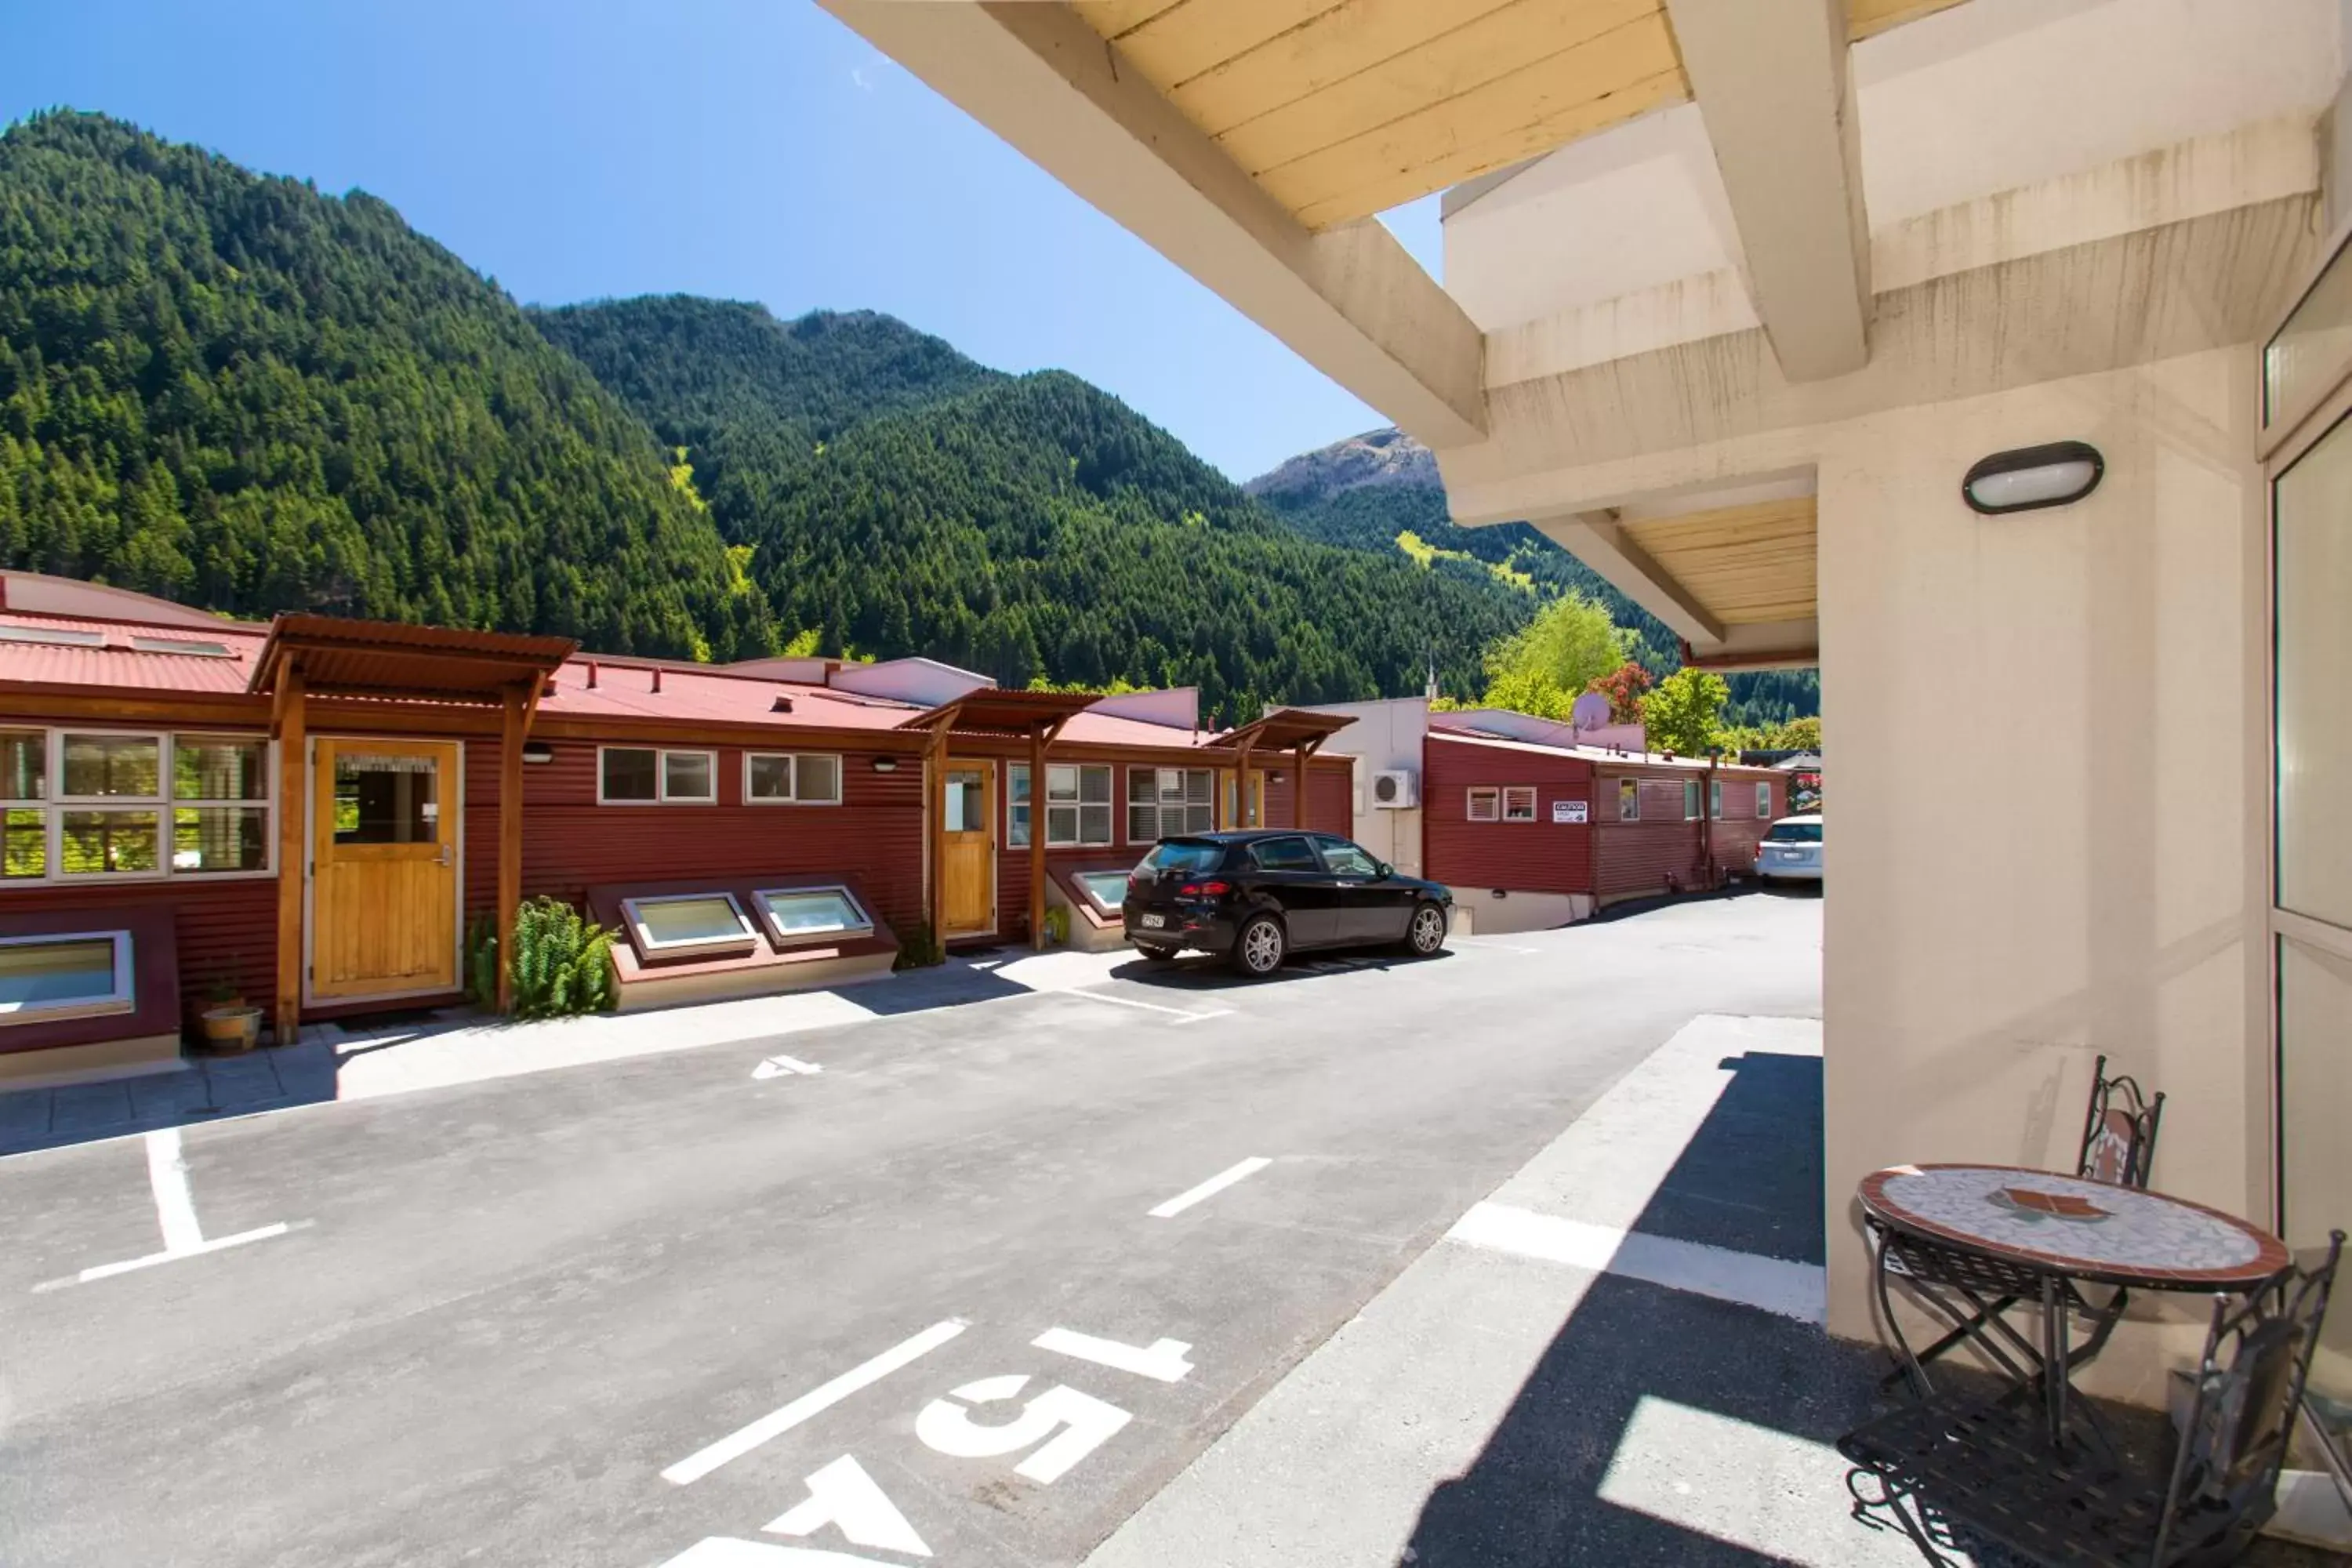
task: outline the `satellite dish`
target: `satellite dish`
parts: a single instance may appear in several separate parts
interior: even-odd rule
[[[1592,730],[1605,727],[1611,722],[1612,711],[1609,697],[1600,692],[1586,692],[1576,699],[1571,709],[1571,722],[1578,730]]]

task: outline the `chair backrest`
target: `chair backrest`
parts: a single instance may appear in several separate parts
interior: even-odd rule
[[[2107,1058],[2104,1054],[2096,1058],[2076,1171],[2084,1178],[2139,1189],[2147,1188],[2165,1096],[2160,1091],[2148,1100],[2135,1079],[2122,1074],[2111,1079],[2104,1073]]]
[[[2346,1235],[2335,1232],[2322,1262],[2308,1269],[2292,1268],[2241,1302],[2221,1297],[2195,1383],[2195,1393],[2176,1458],[2156,1560],[2159,1563],[2255,1531],[2270,1511],[2328,1303]]]

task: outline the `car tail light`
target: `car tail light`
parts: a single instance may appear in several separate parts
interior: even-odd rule
[[[1230,884],[1223,880],[1210,880],[1203,882],[1184,884],[1181,889],[1181,895],[1200,897],[1222,897],[1231,891]]]

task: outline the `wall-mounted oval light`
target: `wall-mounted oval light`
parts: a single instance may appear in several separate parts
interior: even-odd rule
[[[895,772],[898,766],[897,759],[887,756],[874,757],[871,766],[876,773],[888,773]]]
[[[1994,515],[2068,504],[2089,495],[2100,483],[2104,471],[2104,459],[2096,448],[2081,441],[2065,441],[1990,454],[1970,467],[1963,481],[1963,497],[1969,506],[1980,514]]]
[[[527,742],[522,748],[521,758],[523,763],[532,764],[542,764],[550,763],[553,760],[554,752],[552,746],[545,742]]]

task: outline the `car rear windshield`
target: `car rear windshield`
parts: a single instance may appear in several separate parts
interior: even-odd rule
[[[1173,869],[1188,873],[1213,869],[1221,863],[1224,849],[1223,845],[1213,842],[1192,840],[1168,840],[1156,845],[1144,862],[1145,867],[1154,869]]]
[[[1789,843],[1822,843],[1822,825],[1819,823],[1800,823],[1783,822],[1773,825],[1765,836],[1768,841]]]

